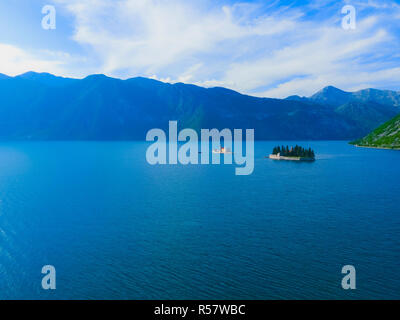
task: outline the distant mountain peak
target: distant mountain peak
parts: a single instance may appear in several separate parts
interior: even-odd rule
[[[59,76],[54,75],[46,72],[39,72],[29,71],[22,74],[16,76],[15,78],[25,79],[32,80],[42,80],[47,81],[60,80],[72,80],[71,78],[67,78]]]
[[[126,79],[125,81],[135,82],[148,83],[166,84],[169,84],[152,78],[143,77],[141,76],[137,76],[139,77],[134,77]]]
[[[327,90],[344,91],[334,86],[330,85],[325,87],[322,89],[326,91]]]
[[[285,100],[296,101],[308,101],[308,98],[303,96],[295,95],[290,95],[292,96],[288,96]]]
[[[347,94],[350,92],[345,91],[333,86],[326,86],[318,92],[316,93],[334,94]]]
[[[351,98],[351,93],[349,92],[344,91],[333,86],[327,86],[310,97],[311,100],[315,102],[325,104],[337,106],[340,105],[347,103]]]
[[[36,79],[40,77],[56,78],[57,76],[54,75],[49,73],[45,72],[40,73],[32,71],[28,71],[15,77],[20,78],[27,78],[31,79],[32,78]]]
[[[89,75],[83,79],[112,79],[104,74],[91,74],[93,75]]]
[[[28,71],[28,72],[18,75],[13,78],[18,79],[20,79],[37,82],[51,87],[56,87],[63,86],[77,80],[78,79],[67,78],[58,76],[45,72],[40,72],[42,73],[32,71]]]

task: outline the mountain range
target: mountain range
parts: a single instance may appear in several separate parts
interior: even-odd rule
[[[377,127],[400,113],[400,92],[386,90],[368,89],[355,92],[346,92],[331,86],[323,89],[310,97],[291,96],[285,99],[260,98],[242,94],[222,87],[207,88],[181,83],[171,84],[140,77],[124,80],[112,78],[102,75],[92,75],[82,79],[75,79],[59,77],[46,73],[29,72],[15,77],[0,74],[0,140],[144,140],[148,130],[155,128],[167,129],[169,120],[178,120],[179,129],[192,128],[198,131],[202,128],[243,128],[254,128],[256,139],[275,140],[353,140],[364,136]]]

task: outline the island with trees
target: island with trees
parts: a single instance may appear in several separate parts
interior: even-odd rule
[[[294,147],[284,146],[280,146],[274,147],[272,153],[269,157],[270,159],[277,160],[283,160],[306,161],[315,161],[315,154],[314,152],[311,148],[307,149],[297,145]]]

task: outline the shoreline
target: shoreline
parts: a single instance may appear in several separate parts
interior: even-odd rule
[[[274,160],[278,160],[295,161],[309,161],[307,162],[315,161],[315,158],[297,157],[291,157],[279,156],[272,154],[267,158]]]
[[[397,147],[392,148],[386,147],[382,147],[366,146],[353,144],[353,146],[361,148],[369,148],[374,149],[391,150],[400,151],[400,147],[396,148]]]

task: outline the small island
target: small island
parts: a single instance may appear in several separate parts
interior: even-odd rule
[[[268,156],[271,159],[276,160],[280,160],[303,161],[315,161],[315,154],[314,152],[311,148],[307,149],[297,145],[295,147],[291,147],[287,146],[286,147],[282,146],[278,146],[274,148],[272,154]]]

